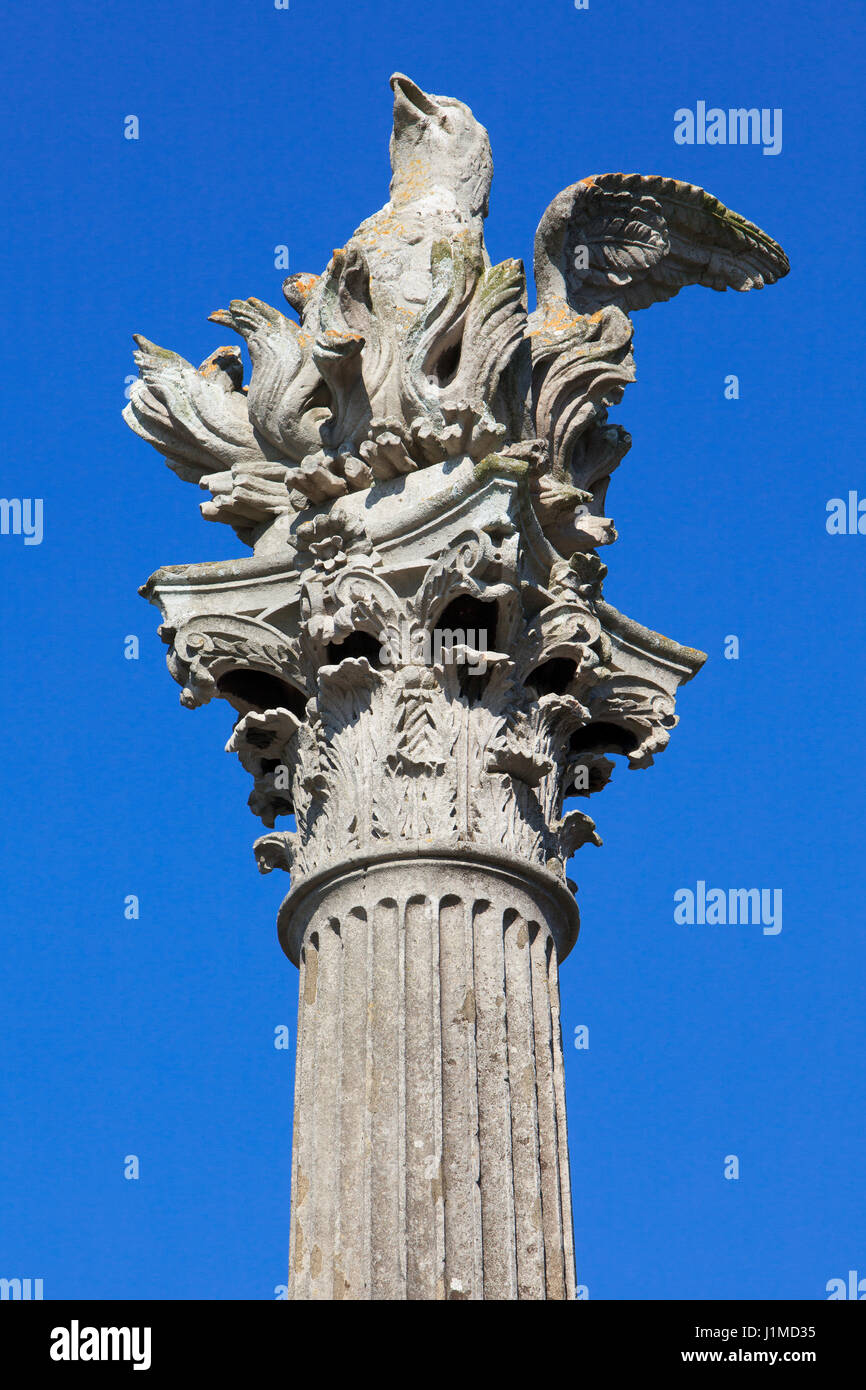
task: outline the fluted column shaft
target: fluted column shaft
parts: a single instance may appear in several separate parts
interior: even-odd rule
[[[548,874],[454,858],[414,858],[355,867],[285,901],[280,936],[300,967],[289,1292],[293,1299],[561,1299],[574,1297],[575,1284],[558,981],[558,952],[569,938],[575,912],[571,895]]]

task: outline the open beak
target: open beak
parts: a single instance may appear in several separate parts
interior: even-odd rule
[[[394,92],[394,129],[400,130],[412,123],[418,121],[424,116],[435,116],[439,114],[439,108],[435,99],[424,92],[404,74],[396,73],[390,78],[390,85]]]

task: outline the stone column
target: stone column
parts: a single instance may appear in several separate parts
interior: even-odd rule
[[[496,1299],[573,1297],[575,1285],[557,966],[578,931],[574,900],[560,882],[542,869],[522,871],[504,856],[479,858],[431,846],[414,858],[357,860],[288,895],[280,917],[280,940],[300,971],[290,1290],[291,1298]]]
[[[290,1295],[294,1298],[572,1298],[575,1290],[557,969],[577,937],[578,915],[565,865],[584,843],[601,844],[591,818],[569,803],[603,789],[617,754],[648,768],[676,725],[675,695],[705,658],[620,614],[602,595],[607,570],[596,551],[617,538],[606,508],[607,487],[631,440],[607,415],[633,377],[631,313],[692,284],[742,290],[770,283],[788,272],[783,251],[762,231],[700,189],[665,177],[612,174],[582,180],[557,195],[535,237],[536,309],[530,314],[522,262],[491,265],[482,239],[493,167],[487,133],[463,102],[429,94],[395,73],[390,199],[334,253],[322,275],[291,274],[281,288],[295,319],[256,298],[233,301],[210,318],[244,338],[253,368],[248,386],[239,349],[220,346],[198,367],[138,336],[139,374],[124,417],[182,479],[206,489],[205,518],[231,525],[251,557],[157,570],[141,591],[161,609],[169,668],[190,708],[221,697],[238,715],[228,746],[255,780],[249,806],[270,831],[255,843],[260,871],[286,870],[293,884],[280,914],[280,941],[301,972],[292,1194]]]

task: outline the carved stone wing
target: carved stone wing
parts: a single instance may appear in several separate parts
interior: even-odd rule
[[[590,313],[612,304],[627,312],[673,297],[686,285],[699,284],[712,289],[745,291],[772,283],[788,274],[789,264],[783,249],[757,226],[731,210],[703,189],[676,179],[635,174],[610,173],[581,180],[557,195],[541,219],[535,239],[535,274],[539,305],[565,298],[579,313]]]

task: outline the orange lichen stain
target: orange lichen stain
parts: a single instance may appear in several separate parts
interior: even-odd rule
[[[429,166],[423,160],[413,160],[405,164],[399,171],[399,202],[411,202],[415,197],[419,196],[430,187]]]
[[[394,213],[375,218],[374,223],[361,239],[367,244],[389,236],[406,236],[406,230],[405,225]]]
[[[227,355],[235,359],[240,358],[240,350],[234,345],[228,345],[217,348],[202,366],[199,370],[200,374],[208,376],[222,369],[217,359],[222,355]]]
[[[559,331],[568,327],[572,321],[573,316],[567,306],[562,305],[557,311],[546,316],[545,327],[552,331]]]
[[[525,336],[532,337],[545,333],[553,333],[564,331],[573,326],[576,316],[573,310],[563,300],[547,308],[544,320],[540,327],[532,330]]]

